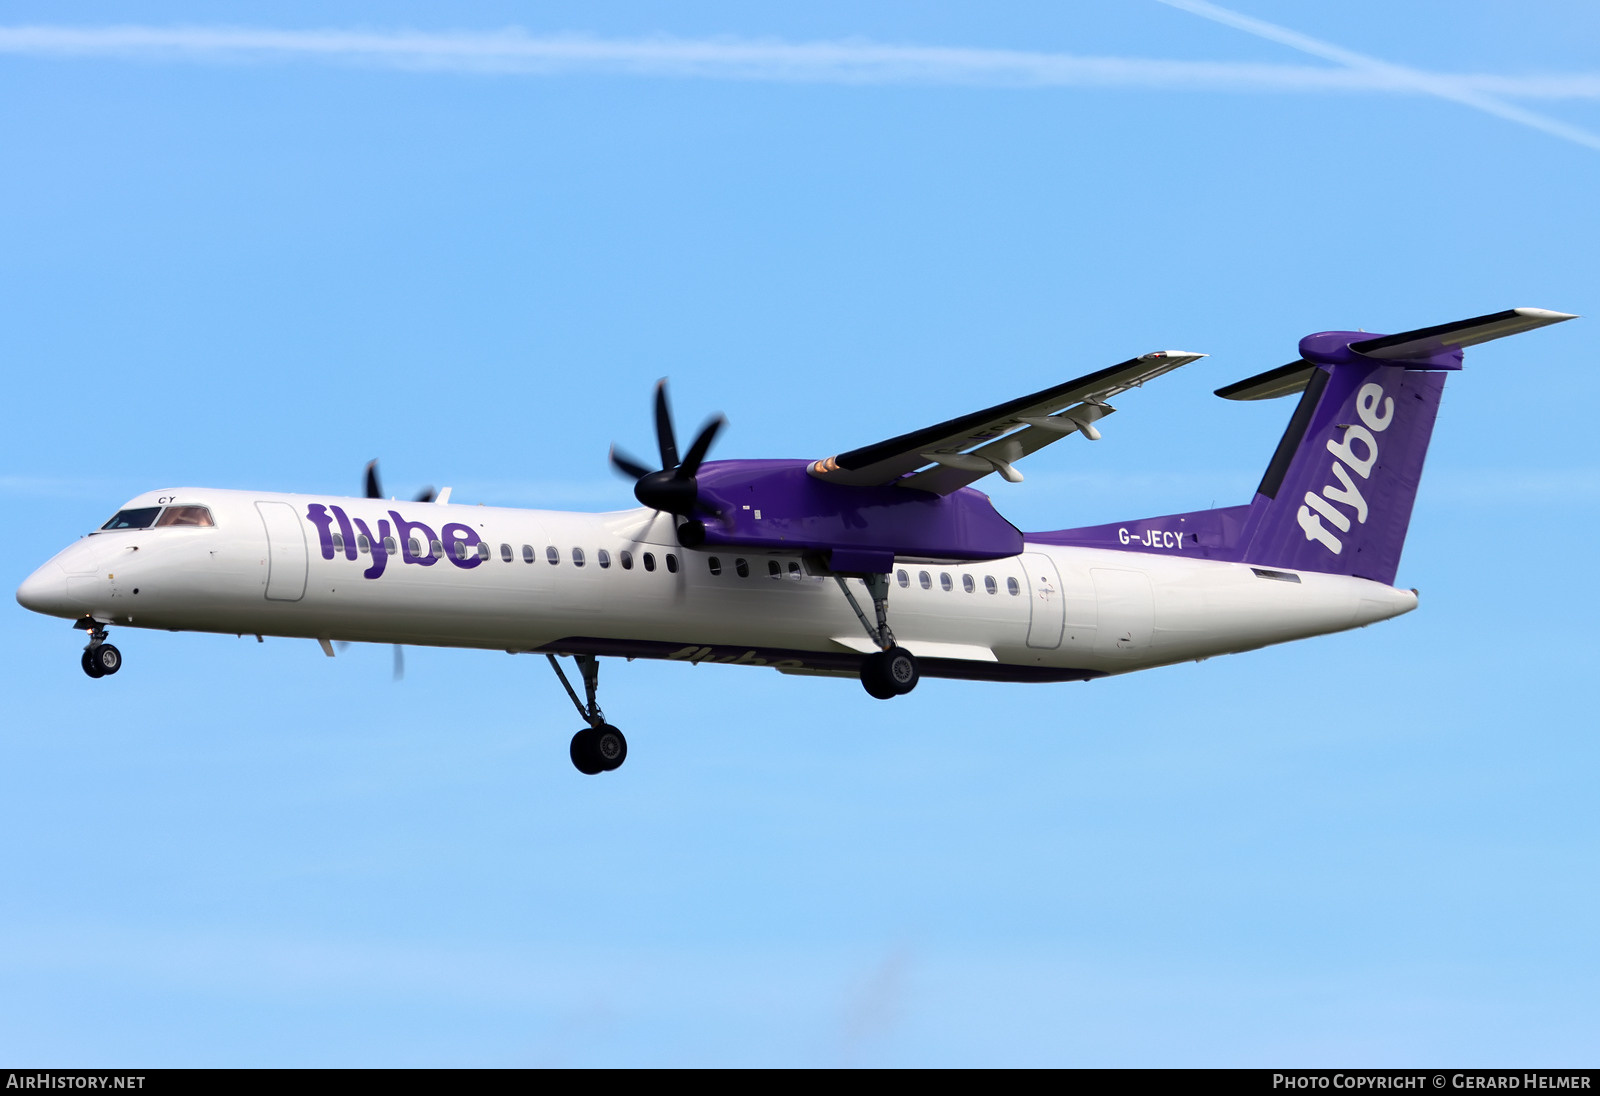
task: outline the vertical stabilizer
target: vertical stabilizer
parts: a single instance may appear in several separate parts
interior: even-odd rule
[[[1515,310],[1391,336],[1354,332],[1322,332],[1301,340],[1299,361],[1217,391],[1233,400],[1269,398],[1302,390],[1301,400],[1260,485],[1240,540],[1241,559],[1266,566],[1351,575],[1393,584],[1448,371],[1461,369],[1463,347],[1573,317],[1534,308]]]
[[[1415,371],[1379,362],[1353,362],[1316,368],[1257,493],[1245,534],[1244,560],[1266,566],[1352,575],[1393,584],[1444,385],[1444,373]]]
[[[1300,394],[1300,399],[1251,504],[1026,535],[1030,542],[1141,552],[1255,564],[1263,568],[1351,575],[1393,585],[1447,373],[1462,368],[1462,348],[1576,317],[1546,310],[1523,308],[1389,336],[1357,332],[1322,332],[1301,339],[1299,360],[1217,390],[1217,395],[1236,400],[1257,400]]]

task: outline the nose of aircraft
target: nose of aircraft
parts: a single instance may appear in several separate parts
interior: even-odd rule
[[[75,615],[69,603],[66,573],[54,561],[46,563],[27,578],[17,590],[16,599],[23,607],[43,614],[59,616],[71,616]]]

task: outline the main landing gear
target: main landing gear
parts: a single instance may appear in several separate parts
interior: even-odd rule
[[[123,664],[119,649],[106,642],[107,631],[96,623],[90,626],[90,639],[83,652],[81,659],[82,670],[90,677],[96,679],[117,673]]]
[[[575,733],[571,741],[570,754],[573,765],[583,774],[592,775],[615,770],[623,764],[627,755],[627,742],[621,731],[606,722],[597,701],[598,673],[598,658],[593,655],[580,654],[575,657],[583,678],[587,703],[581,702],[553,653],[547,658],[587,726]]]
[[[921,677],[914,656],[904,648],[897,645],[887,621],[887,605],[889,578],[888,574],[870,574],[863,579],[872,597],[877,627],[868,620],[843,575],[834,575],[835,579],[867,633],[880,650],[866,656],[861,664],[860,676],[864,689],[875,698],[885,700],[912,692]]]

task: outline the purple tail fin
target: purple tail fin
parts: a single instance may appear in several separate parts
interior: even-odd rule
[[[1259,487],[1242,532],[1240,559],[1265,566],[1353,575],[1389,584],[1393,583],[1444,386],[1444,373],[1364,359],[1347,344],[1366,339],[1361,333],[1326,333],[1305,339],[1300,346],[1310,368],[1301,400]],[[1332,343],[1352,361],[1324,362],[1322,347]],[[1431,364],[1432,369],[1459,368],[1459,350],[1455,362]]]
[[[1463,347],[1574,317],[1537,309],[1518,309],[1387,337],[1358,332],[1321,332],[1300,340],[1300,360],[1218,390],[1226,399],[1253,400],[1303,393],[1251,504],[1122,523],[1027,536],[1031,541],[1199,556],[1287,569],[1350,575],[1393,584],[1447,373],[1461,368]]]

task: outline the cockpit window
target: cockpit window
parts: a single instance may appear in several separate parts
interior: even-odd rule
[[[161,507],[145,507],[123,510],[118,512],[102,526],[100,530],[148,529],[155,521]]]
[[[182,506],[168,506],[155,523],[156,528],[178,526],[212,527],[214,524],[210,510],[204,506],[184,505]]]

